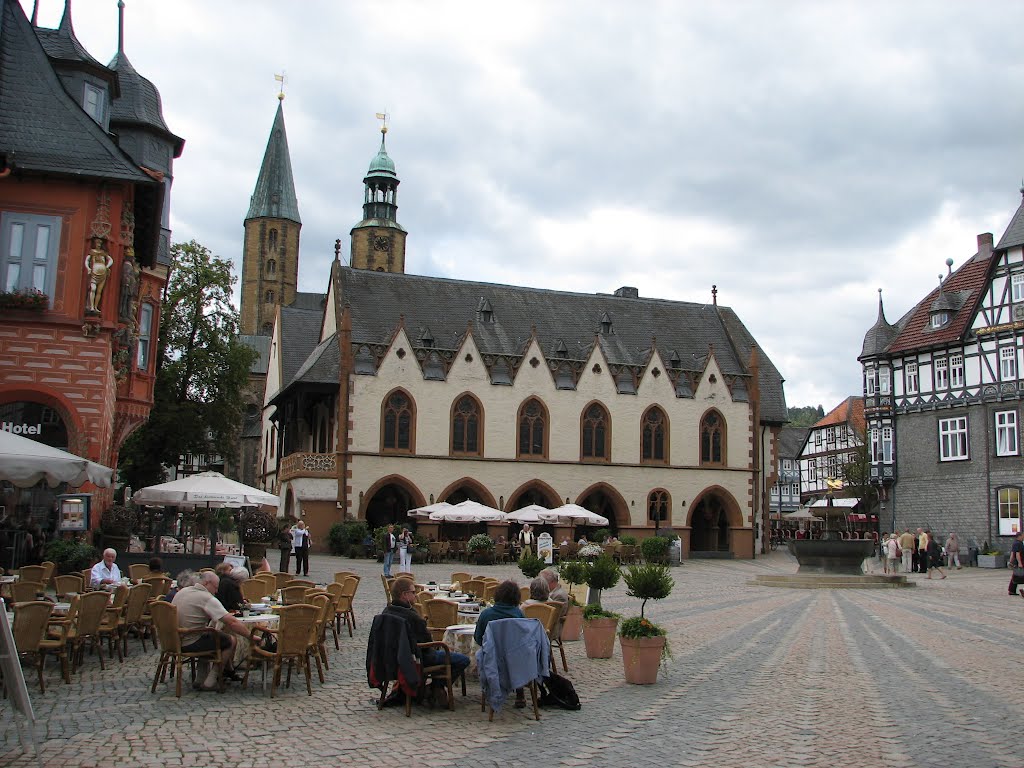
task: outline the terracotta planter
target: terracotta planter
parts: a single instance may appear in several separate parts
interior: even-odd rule
[[[587,658],[609,658],[613,656],[615,637],[619,619],[615,618],[597,618],[584,621],[583,632]]]
[[[266,557],[266,552],[272,542],[253,542],[245,541],[243,544],[243,551],[245,555],[249,557],[251,561],[256,562]]]
[[[582,609],[580,606],[570,605],[565,617],[560,635],[560,639],[564,642],[574,642],[579,640],[582,628],[583,621],[582,616]]]
[[[620,642],[624,666],[625,678],[627,683],[644,685],[654,684],[657,680],[657,674],[666,640],[665,636],[642,638],[628,638],[620,637]]]

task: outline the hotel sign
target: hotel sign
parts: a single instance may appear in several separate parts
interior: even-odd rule
[[[13,434],[27,436],[42,435],[42,423],[32,424],[16,423],[7,421],[0,423],[0,430],[8,432]]]

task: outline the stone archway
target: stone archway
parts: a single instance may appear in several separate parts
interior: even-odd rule
[[[363,497],[361,515],[371,530],[391,523],[403,525],[409,523],[408,510],[425,505],[422,496],[412,483],[399,476],[390,476],[375,483]]]
[[[470,500],[497,509],[498,505],[489,490],[478,481],[470,477],[465,477],[447,486],[437,497],[438,501],[445,501],[453,505],[463,501]]]
[[[742,527],[742,520],[738,506],[732,496],[723,489],[715,488],[707,490],[699,496],[691,507],[687,523],[690,529],[689,546],[689,553],[736,553],[738,548],[733,530]]]
[[[557,493],[545,482],[535,479],[520,486],[510,495],[503,511],[511,512],[526,506],[533,504],[552,509],[561,505],[561,501]]]
[[[608,528],[612,533],[617,535],[620,528],[631,525],[628,507],[625,501],[615,488],[605,483],[597,483],[581,493],[575,503],[591,511],[604,516],[609,520]]]

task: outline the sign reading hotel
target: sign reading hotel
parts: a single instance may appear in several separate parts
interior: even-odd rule
[[[0,430],[8,432],[13,434],[25,436],[42,435],[42,423],[32,424],[21,424],[8,421],[0,423]]]

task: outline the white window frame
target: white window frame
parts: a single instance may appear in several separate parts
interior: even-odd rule
[[[85,112],[99,125],[104,126],[106,115],[106,90],[91,83],[84,83],[82,106]]]
[[[25,292],[35,289],[44,293],[49,297],[52,308],[61,230],[61,217],[3,211],[0,215],[0,290]],[[11,270],[17,266],[16,272]]]
[[[891,380],[890,369],[887,367],[880,367],[878,370],[878,392],[883,395],[887,395],[891,393]]]
[[[1020,530],[1021,492],[1020,488],[1010,486],[997,489],[997,511],[999,522],[999,535],[1013,535]]]
[[[934,329],[940,328],[949,323],[949,312],[936,312],[931,317],[931,321],[930,325]]]
[[[827,443],[834,443],[836,438],[835,429],[834,427],[827,427],[825,433],[825,439]]]
[[[968,420],[966,416],[948,418],[938,420],[939,454],[939,460],[943,462],[969,460]]]
[[[912,363],[906,363],[905,370],[906,390],[907,394],[916,394],[919,388],[918,365],[915,361]]]
[[[823,436],[821,430],[816,430],[814,436],[814,443],[816,448],[820,448],[822,444],[822,440]]]
[[[1012,410],[995,412],[995,443],[997,456],[1019,456],[1019,440],[1017,410]]]
[[[152,346],[151,341],[154,312],[153,305],[148,302],[143,302],[139,309],[139,319],[136,362],[137,369],[141,371],[149,371]]]
[[[963,354],[955,354],[950,356],[949,360],[950,388],[962,388],[964,385],[964,358]]]
[[[893,464],[893,431],[892,427],[883,427],[881,439],[882,447],[882,464]]]
[[[874,395],[876,391],[876,370],[872,367],[867,367],[865,370],[865,395],[870,397]]]
[[[1014,302],[1024,302],[1024,273],[1015,273],[1011,275],[1011,300]]]
[[[1016,348],[1013,346],[1008,346],[1000,349],[1000,379],[1003,381],[1015,380],[1017,377],[1016,368]]]
[[[944,358],[939,358],[934,360],[933,365],[933,371],[934,387],[935,391],[944,390],[949,388],[949,379],[948,360]]]

